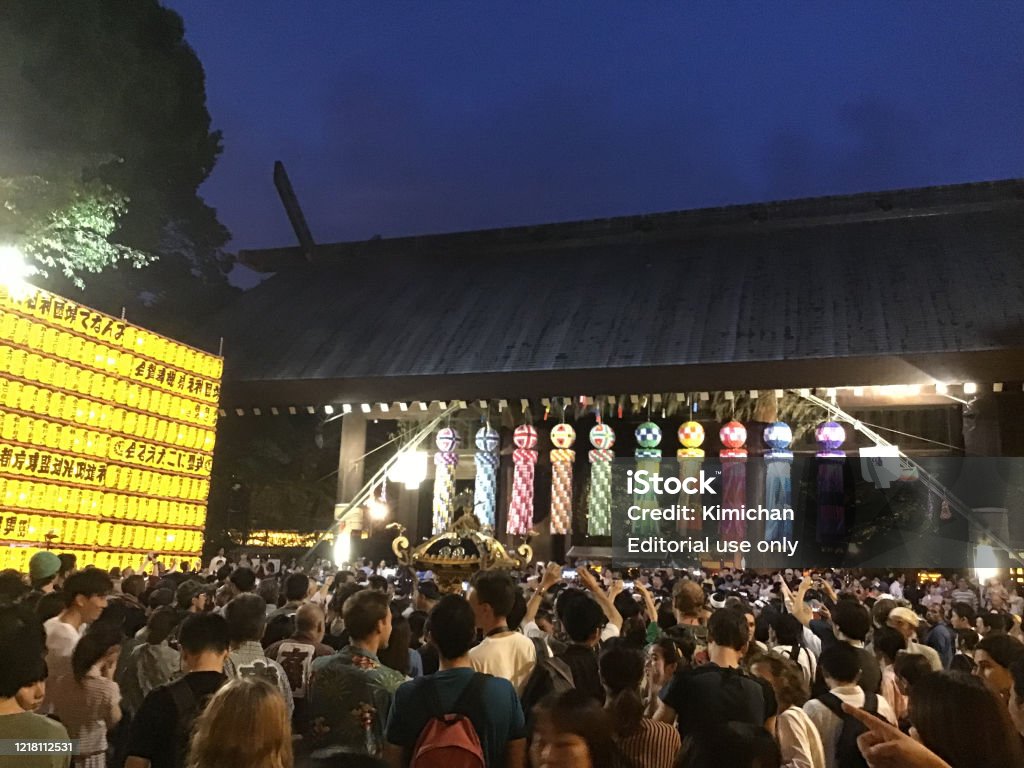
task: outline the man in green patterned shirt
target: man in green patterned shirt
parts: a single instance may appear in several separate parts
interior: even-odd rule
[[[383,665],[376,656],[379,651],[387,646],[392,627],[392,618],[387,594],[372,590],[361,590],[346,600],[342,610],[343,619],[350,636],[350,644],[334,654],[313,661],[310,689],[311,740],[316,758],[339,753],[365,754],[380,757],[383,750],[384,732],[394,692],[405,679],[401,673]]]

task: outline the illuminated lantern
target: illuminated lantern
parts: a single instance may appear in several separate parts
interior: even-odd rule
[[[576,433],[572,426],[566,423],[561,423],[552,428],[551,439],[555,447],[551,452],[550,457],[552,464],[551,517],[550,528],[552,535],[564,535],[571,532],[573,494],[573,465],[576,453],[571,449],[576,439]]]
[[[723,491],[721,507],[733,509],[744,507],[746,498],[746,463],[747,451],[744,446],[747,438],[746,429],[742,423],[734,420],[724,425],[720,430],[719,435],[723,447],[719,454],[722,460],[722,481]],[[744,539],[746,531],[746,522],[742,520],[722,520],[719,525],[719,532],[723,540],[735,541]]]
[[[611,534],[611,468],[614,455],[612,448],[615,443],[615,434],[611,427],[603,423],[599,423],[591,429],[589,437],[593,449],[588,453],[591,466],[591,477],[589,497],[588,534],[594,536],[605,536]]]
[[[497,472],[499,461],[500,433],[489,424],[479,428],[474,438],[477,451],[474,456],[475,462],[474,514],[480,522],[485,532],[493,532],[496,525],[496,508]]]
[[[460,439],[458,433],[450,427],[444,427],[438,433],[435,440],[438,450],[434,457],[435,471],[433,506],[433,534],[443,533],[450,527],[454,510],[455,490],[455,478],[458,461],[457,447]]]
[[[677,459],[679,463],[680,481],[684,482],[689,478],[699,477],[705,454],[702,445],[705,439],[705,431],[700,423],[692,420],[682,423],[677,432],[678,438],[683,447],[677,450]],[[701,509],[701,496],[698,483],[696,493],[688,493],[684,490],[680,491],[678,505],[695,511]],[[693,513],[690,520],[682,519],[677,521],[677,531],[691,533],[700,531],[702,527],[700,515]]]
[[[791,469],[793,454],[790,448],[793,437],[791,428],[785,422],[777,421],[767,426],[764,431],[764,440],[769,449],[765,454],[766,473],[765,484],[765,505],[767,509],[792,509],[792,490]],[[785,520],[777,521],[771,520],[766,523],[765,537],[767,541],[793,540],[793,521]]]
[[[508,514],[506,532],[512,535],[526,535],[531,530],[533,522],[535,466],[538,459],[536,448],[538,437],[535,428],[531,425],[520,425],[514,430],[513,441],[517,447],[513,453],[514,470],[512,494]]]

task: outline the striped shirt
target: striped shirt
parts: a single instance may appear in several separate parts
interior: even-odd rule
[[[639,728],[632,734],[619,740],[618,745],[623,755],[634,768],[673,768],[681,749],[681,740],[678,730],[671,724],[644,718],[641,722]]]

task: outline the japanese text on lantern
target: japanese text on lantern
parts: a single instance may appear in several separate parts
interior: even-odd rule
[[[195,558],[200,552],[215,438],[222,359],[41,290],[16,298],[0,287],[0,567],[26,568],[28,559],[38,548],[48,546],[61,551],[88,550],[83,559],[102,567],[137,564],[141,555],[153,551],[172,557]]]

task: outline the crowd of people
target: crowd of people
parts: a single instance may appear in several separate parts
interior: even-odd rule
[[[325,576],[320,569],[270,568],[218,555],[205,570],[167,569],[149,558],[138,572],[80,567],[74,556],[40,552],[31,559],[29,574],[0,571],[0,740],[76,740],[77,754],[35,752],[1,759],[14,766],[85,766],[89,768],[274,768],[337,766],[548,768],[915,768],[1024,767],[1024,649],[1021,599],[1012,585],[953,576],[919,584],[912,574],[658,570],[618,572],[607,568],[539,563],[526,572],[481,571],[467,585],[362,561]]]

